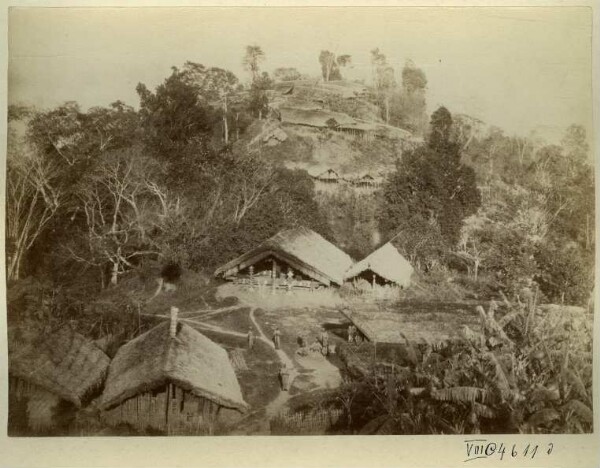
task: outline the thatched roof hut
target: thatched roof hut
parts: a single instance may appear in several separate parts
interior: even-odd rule
[[[193,328],[180,322],[176,324],[175,337],[171,336],[169,322],[164,322],[126,344],[120,348],[110,365],[108,376],[100,402],[100,409],[109,409],[136,395],[170,384],[174,385],[196,396],[213,402],[222,407],[245,411],[248,406],[243,399],[240,387],[225,350]]]
[[[9,372],[10,376],[34,385],[79,407],[89,394],[102,385],[107,372],[110,361],[109,357],[97,346],[91,341],[66,326],[56,331],[38,338],[30,342],[14,345],[9,353]]]
[[[315,179],[322,181],[332,182],[336,182],[341,179],[340,178],[339,174],[334,170],[330,168],[327,169],[322,171],[320,171],[313,176],[311,176]]]
[[[394,283],[401,286],[406,287],[410,285],[411,276],[414,270],[410,264],[389,241],[362,260],[354,264],[344,275],[346,280],[363,275],[370,275],[375,274],[387,282]]]
[[[281,231],[250,251],[232,260],[215,271],[215,276],[227,277],[232,276],[254,264],[269,258],[274,258],[286,264],[310,278],[328,286],[332,283],[339,285],[343,283],[344,273],[353,263],[352,258],[333,244],[315,232],[305,227],[300,227]]]
[[[291,107],[280,107],[279,110],[281,121],[285,124],[300,125],[321,128],[330,128],[333,126],[351,126],[356,123],[355,119],[343,113],[336,112],[320,109],[307,109]]]

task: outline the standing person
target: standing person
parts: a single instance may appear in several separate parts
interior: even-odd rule
[[[280,332],[279,327],[276,327],[274,331],[273,340],[274,346],[276,350],[279,350],[280,348],[280,337],[281,333]]]
[[[285,363],[282,363],[281,368],[280,366],[279,374],[281,386],[283,391],[288,391],[289,387],[290,373],[290,371]]]
[[[249,330],[247,334],[247,342],[248,348],[250,351],[253,347],[254,346],[255,336],[251,327]]]
[[[348,342],[351,343],[354,341],[354,333],[353,326],[351,323],[348,327]]]
[[[323,328],[321,334],[321,343],[323,347],[323,348],[328,349],[328,335],[327,331]]]

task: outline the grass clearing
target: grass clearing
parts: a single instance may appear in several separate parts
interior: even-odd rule
[[[241,387],[244,399],[254,410],[265,406],[276,397],[279,392],[278,374],[280,363],[278,356],[272,348],[258,339],[251,351],[246,349],[247,343],[245,337],[239,337],[213,331],[201,330],[203,334],[229,351],[234,348],[242,348],[248,370],[235,372]]]

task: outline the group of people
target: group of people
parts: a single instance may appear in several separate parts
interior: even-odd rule
[[[273,342],[275,350],[279,350],[281,345],[281,333],[279,327],[275,327],[273,335]],[[253,347],[256,339],[253,328],[251,326],[247,333],[247,347],[250,351]]]
[[[291,371],[284,361],[280,367],[278,374],[279,381],[283,391],[289,391],[290,377]],[[256,339],[253,328],[250,327],[247,334],[247,344],[248,350],[252,350]],[[281,333],[279,327],[276,327],[274,331],[273,338],[273,343],[276,350],[280,349],[281,343]]]

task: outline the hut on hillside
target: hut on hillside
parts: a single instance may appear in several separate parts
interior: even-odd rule
[[[307,126],[325,129],[325,128],[334,129],[340,126],[351,126],[356,123],[355,119],[343,113],[320,109],[309,109],[297,107],[279,107],[280,120],[283,124]]]
[[[217,423],[233,423],[249,408],[243,399],[240,387],[226,351],[221,347],[188,325],[177,321],[176,310],[172,310],[170,323],[164,322],[121,347],[111,363],[104,391],[100,403],[104,420],[111,425],[126,423],[141,431],[151,429],[161,431],[171,435],[195,435],[212,434]]]
[[[345,274],[345,280],[350,281],[361,278],[369,282],[373,287],[387,285],[396,285],[402,287],[409,287],[412,274],[414,270],[410,264],[390,241],[370,254],[362,260],[354,264]]]
[[[52,432],[67,426],[77,410],[100,390],[108,369],[110,359],[102,350],[91,341],[66,326],[56,331],[42,335],[28,342],[9,340],[9,427],[13,433],[42,432]],[[16,334],[18,330],[10,333]]]
[[[312,176],[312,178],[320,182],[327,183],[338,183],[341,179],[339,175],[335,170],[329,168],[323,171],[319,171],[316,175]]]
[[[232,260],[219,268],[215,272],[215,276],[242,283],[249,282],[259,285],[278,287],[309,288],[313,289],[320,286],[341,285],[344,279],[344,273],[352,265],[353,261],[350,256],[315,232],[305,227],[299,227],[281,231],[248,252]]]

